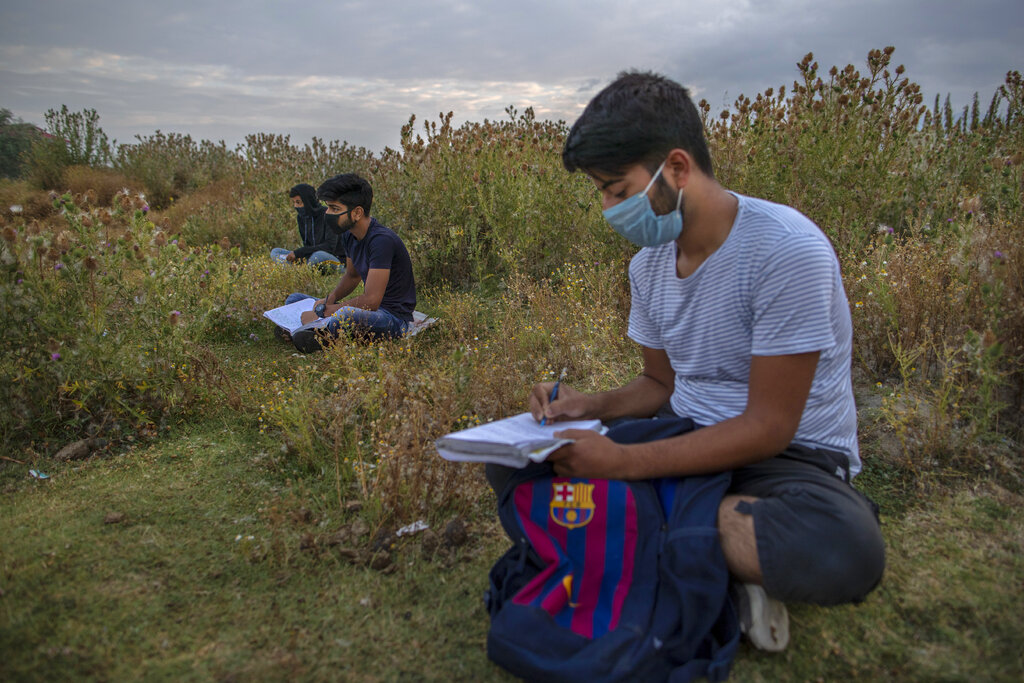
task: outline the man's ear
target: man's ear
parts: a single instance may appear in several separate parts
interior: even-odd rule
[[[689,183],[691,175],[697,168],[692,157],[687,151],[680,148],[675,148],[669,152],[663,171],[663,174],[670,179],[676,188],[683,189]]]

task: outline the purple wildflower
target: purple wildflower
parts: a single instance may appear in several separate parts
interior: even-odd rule
[[[999,250],[995,250],[994,255],[995,259],[1002,259],[1004,258],[1004,254]]]
[[[58,352],[55,352],[51,353],[50,357],[52,361],[56,361],[60,360],[61,356]]]
[[[63,264],[61,262],[57,262],[54,266],[54,270],[60,270],[63,268]]]

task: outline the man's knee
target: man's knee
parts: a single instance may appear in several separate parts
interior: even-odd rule
[[[866,516],[858,521],[851,521],[843,537],[838,539],[833,537],[823,541],[818,575],[827,587],[816,594],[811,594],[808,600],[817,604],[828,605],[862,601],[880,583],[885,567],[885,546],[881,531],[876,521]]]
[[[850,489],[851,496],[824,497],[807,491],[787,492],[778,497],[760,499],[751,505],[741,501],[737,506],[738,511],[749,515],[753,521],[763,586],[771,596],[781,600],[830,605],[861,601],[880,581],[885,565],[884,541],[872,509]]]
[[[285,300],[285,304],[287,305],[306,299],[311,299],[315,297],[299,292],[295,292],[288,295]]]

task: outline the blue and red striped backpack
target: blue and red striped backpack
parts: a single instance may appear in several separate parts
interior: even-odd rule
[[[739,625],[728,591],[729,578],[716,527],[718,505],[730,482],[730,474],[640,481],[556,477],[548,464],[540,463],[514,473],[498,496],[500,521],[514,544],[492,567],[486,601],[491,620],[487,646],[488,658],[512,673],[530,681],[688,681],[703,677],[715,682],[727,679],[739,640]],[[695,428],[689,419],[634,420],[609,429],[607,436],[622,444],[664,438]]]

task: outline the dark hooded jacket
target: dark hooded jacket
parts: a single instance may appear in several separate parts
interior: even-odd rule
[[[321,250],[335,255],[344,266],[346,255],[340,236],[327,229],[324,222],[326,207],[321,205],[316,195],[316,190],[310,185],[305,183],[294,186],[289,192],[289,197],[300,196],[303,202],[303,207],[296,210],[298,230],[302,241],[302,247],[294,249],[295,259],[306,259],[315,252]]]

